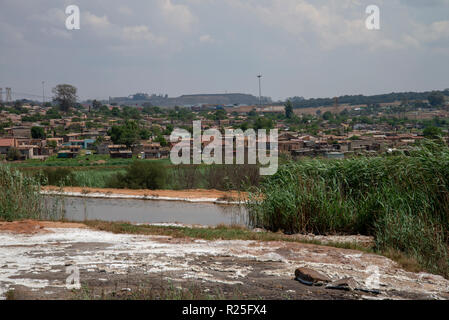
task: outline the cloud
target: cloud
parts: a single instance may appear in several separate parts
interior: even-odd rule
[[[201,35],[199,39],[200,42],[203,43],[214,43],[215,41],[211,35],[207,34],[203,35]]]
[[[170,0],[159,0],[159,5],[166,22],[168,25],[172,25],[178,28],[179,31],[183,31],[187,32],[190,31],[194,23],[197,21],[195,16],[193,15],[188,6],[180,4],[175,4]]]

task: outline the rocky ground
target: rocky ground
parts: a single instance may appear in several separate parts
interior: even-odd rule
[[[162,236],[143,236],[116,234],[89,229],[81,224],[18,222],[12,223],[0,223],[0,298],[36,299],[163,298],[185,298],[288,299],[449,299],[449,281],[441,277],[424,273],[413,273],[404,271],[394,262],[384,257],[351,250],[289,242],[223,241],[212,241],[188,239],[178,239]],[[78,269],[81,290],[74,290],[66,285],[68,276],[75,278]],[[300,281],[295,281],[295,269]]]

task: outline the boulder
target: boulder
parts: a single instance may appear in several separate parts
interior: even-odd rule
[[[295,279],[302,283],[310,286],[315,285],[321,285],[325,283],[329,283],[331,280],[328,276],[322,273],[315,270],[308,268],[302,267],[295,270]]]

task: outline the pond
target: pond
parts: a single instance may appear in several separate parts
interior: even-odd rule
[[[219,224],[232,225],[247,225],[247,219],[246,208],[236,205],[219,205],[211,203],[196,203],[177,201],[167,201],[145,200],[121,199],[85,198],[73,197],[59,197],[57,199],[48,195],[46,198],[47,206],[51,206],[57,203],[58,207],[65,209],[65,219],[73,221],[96,220],[108,221],[112,222],[123,221],[133,223],[169,223],[194,224],[210,226],[214,226]]]

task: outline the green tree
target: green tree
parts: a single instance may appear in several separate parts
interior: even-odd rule
[[[10,161],[14,161],[19,160],[21,156],[20,152],[17,148],[13,147],[11,147],[7,152],[6,159]]]
[[[108,135],[110,136],[112,141],[116,144],[123,144],[130,147],[136,143],[141,138],[140,134],[141,130],[136,122],[131,120],[127,120],[123,125],[119,126],[114,126],[108,131]]]
[[[425,129],[423,132],[424,137],[428,138],[429,139],[437,139],[442,136],[443,136],[443,131],[439,128],[434,126],[430,126],[426,128]]]
[[[286,118],[291,119],[293,118],[294,114],[292,102],[289,99],[285,105],[285,114]]]
[[[31,135],[33,139],[45,139],[46,135],[44,129],[41,127],[39,127],[35,126],[31,128]]]
[[[98,110],[100,109],[102,105],[99,101],[95,100],[93,100],[92,105],[92,106],[94,110]]]
[[[71,108],[75,106],[77,98],[77,88],[71,85],[67,84],[60,84],[55,87],[52,91],[54,95],[54,100],[58,103],[60,110],[66,112],[70,110]]]
[[[443,105],[445,100],[445,96],[441,92],[437,91],[433,91],[428,97],[429,102],[431,106],[436,107],[442,106]]]

